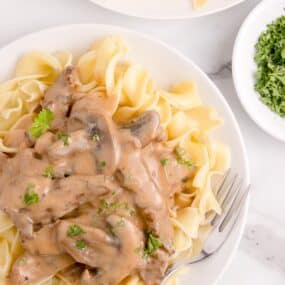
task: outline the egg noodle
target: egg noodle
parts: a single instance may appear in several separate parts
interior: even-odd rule
[[[193,5],[195,9],[201,8],[203,6],[209,1],[207,0],[193,0]]]
[[[174,260],[182,253],[188,252],[189,256],[194,256],[200,253],[204,240],[210,228],[205,215],[211,211],[218,213],[222,212],[211,187],[213,175],[222,174],[228,169],[230,162],[230,154],[228,148],[211,137],[212,130],[220,126],[222,122],[214,109],[203,104],[196,85],[193,81],[179,83],[168,90],[159,89],[146,70],[141,66],[126,60],[128,47],[122,39],[116,36],[110,36],[97,41],[90,50],[81,56],[75,64],[79,74],[80,81],[79,88],[81,92],[90,93],[113,102],[112,114],[116,122],[126,121],[139,114],[149,109],[156,110],[160,115],[162,126],[166,129],[168,136],[167,144],[172,147],[179,144],[188,151],[195,165],[195,175],[187,183],[187,188],[176,196],[174,208],[170,209],[170,214],[175,234],[174,245],[176,251],[172,258]],[[52,85],[59,74],[63,69],[73,63],[72,54],[66,51],[51,54],[42,52],[30,52],[21,58],[16,67],[15,78],[0,85],[0,151],[7,153],[16,153],[17,149],[9,147],[5,141],[5,135],[12,129],[19,128],[22,121],[33,114],[48,87]],[[20,243],[18,231],[5,213],[0,212],[0,284],[7,284],[6,278],[14,261],[23,251]],[[46,285],[64,285],[71,284],[58,274],[40,283]],[[130,276],[119,285],[144,285],[138,276]],[[174,279],[168,284],[176,284]]]

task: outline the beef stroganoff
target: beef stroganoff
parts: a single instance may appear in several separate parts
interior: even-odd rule
[[[127,59],[128,46],[120,37],[112,36],[99,40],[75,62],[69,52],[63,51],[52,54],[33,52],[26,54],[17,64],[15,78],[0,85],[1,106],[0,121],[1,139],[0,152],[0,281],[10,285],[41,284],[155,285],[160,283],[168,267],[182,254],[198,255],[210,228],[205,217],[208,212],[221,212],[212,187],[213,176],[223,175],[229,167],[230,155],[227,147],[212,138],[212,131],[223,124],[214,109],[204,104],[198,94],[198,88],[193,81],[179,83],[166,91],[158,88],[145,69]]]

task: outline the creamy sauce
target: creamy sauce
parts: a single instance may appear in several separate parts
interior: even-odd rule
[[[107,101],[97,100],[92,94],[84,95],[76,93],[76,71],[72,68],[67,68],[60,76],[54,85],[46,93],[41,106],[49,109],[55,114],[49,131],[36,140],[30,137],[27,131],[32,122],[28,120],[17,129],[7,135],[6,142],[20,149],[15,156],[10,157],[0,154],[0,208],[10,216],[19,230],[25,253],[13,266],[10,278],[14,285],[22,285],[40,281],[57,273],[73,283],[107,285],[116,285],[131,274],[137,274],[149,285],[159,284],[169,264],[169,258],[172,253],[173,232],[168,209],[172,206],[174,194],[182,190],[183,180],[191,175],[191,169],[178,163],[174,153],[164,145],[165,134],[160,126],[159,115],[153,111],[146,112],[126,125],[116,125],[109,114]],[[147,236],[150,233],[162,243],[146,257],[143,253],[148,243]],[[30,202],[25,201],[27,193],[37,194],[37,200]],[[67,141],[60,139],[59,133],[67,134]],[[48,166],[53,170],[49,175],[45,175]],[[110,109],[114,108],[111,100]]]

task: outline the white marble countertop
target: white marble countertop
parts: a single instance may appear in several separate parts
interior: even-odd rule
[[[249,156],[253,189],[248,221],[242,242],[235,258],[220,284],[221,285],[263,285],[268,284],[285,285],[285,162],[285,145],[268,136],[255,125],[241,107],[234,90],[231,72],[231,55],[235,37],[244,18],[249,12],[260,0],[248,0],[236,7],[216,15],[194,20],[166,21],[147,21],[126,17],[109,12],[98,7],[85,0],[1,0],[0,9],[0,47],[17,38],[28,33],[49,27],[64,24],[92,22],[114,24],[124,26],[144,32],[161,39],[180,50],[204,69],[216,83],[221,90],[231,106],[239,121],[245,140]]]

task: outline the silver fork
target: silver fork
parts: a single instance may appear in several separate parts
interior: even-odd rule
[[[162,285],[177,271],[183,267],[192,264],[200,262],[216,253],[225,243],[229,237],[236,223],[242,208],[247,198],[250,188],[250,186],[244,185],[244,181],[236,174],[232,174],[230,169],[225,175],[217,191],[216,197],[222,208],[222,215],[214,214],[209,214],[207,217],[211,226],[212,226],[211,231],[204,245],[201,253],[198,257],[190,259],[189,258],[181,257],[174,265],[169,268],[161,284]]]

